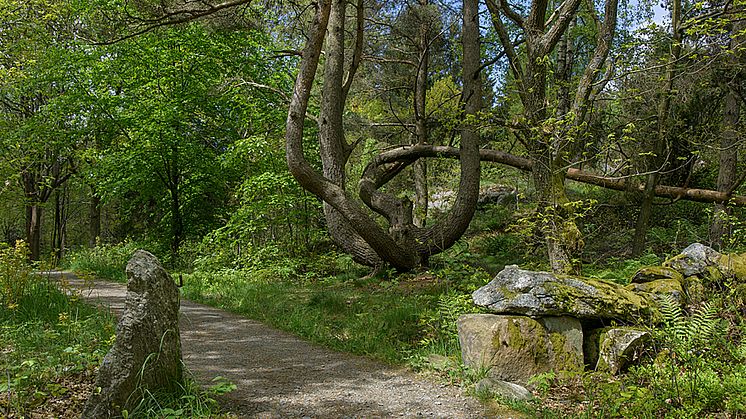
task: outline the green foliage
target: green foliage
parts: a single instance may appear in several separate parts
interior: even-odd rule
[[[0,242],[0,292],[2,306],[8,309],[16,309],[20,301],[26,297],[32,285],[32,268],[28,261],[29,252],[27,244],[22,241],[17,241],[14,247],[10,247]]]
[[[41,275],[27,275],[23,294],[16,297],[13,304],[0,306],[0,367],[4,372],[4,378],[0,382],[0,393],[7,396],[0,404],[0,411],[23,417],[38,409],[43,408],[38,415],[50,415],[69,414],[67,411],[53,412],[44,407],[48,400],[66,398],[66,394],[76,392],[83,377],[91,377],[95,367],[99,365],[113,338],[114,328],[113,317],[82,304],[75,295],[69,296],[59,290],[56,282]],[[8,260],[3,258],[0,262],[0,268],[5,271],[8,267]]]
[[[231,214],[225,224],[205,235],[199,247],[200,258],[195,262],[198,269],[247,268],[272,265],[271,261],[276,261],[275,266],[291,266],[294,259],[303,258],[311,261],[312,256],[304,254],[323,243],[325,235],[321,229],[322,219],[321,206],[317,199],[300,188],[287,170],[279,137],[254,137],[236,141],[225,154],[223,163],[226,170],[239,170],[246,177],[236,188]]]
[[[615,257],[609,258],[602,263],[588,264],[584,265],[583,274],[588,277],[609,280],[626,285],[638,270],[646,266],[658,265],[663,261],[659,257],[653,254],[648,254],[635,258],[621,258]]]
[[[128,241],[118,244],[98,244],[92,248],[81,248],[74,251],[70,252],[62,262],[62,266],[79,274],[89,274],[99,278],[122,282],[126,281],[125,267],[130,258],[137,249],[143,248],[142,244]]]
[[[450,355],[459,353],[460,349],[458,338],[457,321],[460,316],[465,314],[482,312],[483,311],[474,305],[470,293],[452,289],[443,294],[439,295],[435,307],[422,313],[419,322],[425,331],[424,337],[419,342],[421,346],[435,353]]]

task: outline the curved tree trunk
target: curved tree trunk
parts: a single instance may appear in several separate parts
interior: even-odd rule
[[[460,159],[461,163],[460,189],[453,208],[445,220],[426,229],[419,229],[412,223],[412,203],[377,191],[377,181],[363,179],[360,183],[360,194],[364,202],[386,217],[390,224],[388,232],[381,228],[375,219],[348,194],[345,187],[344,165],[351,149],[345,140],[342,124],[342,113],[353,68],[343,84],[342,79],[344,60],[344,2],[333,0],[335,2],[319,4],[307,44],[303,52],[300,70],[297,77],[288,115],[286,137],[287,162],[291,172],[303,187],[318,196],[328,205],[326,213],[330,222],[330,231],[343,249],[353,254],[359,262],[373,266],[379,265],[381,261],[399,269],[410,269],[426,263],[429,256],[450,247],[466,230],[475,210],[479,186],[479,163],[478,134],[474,127],[468,126],[462,130]],[[321,116],[319,120],[323,174],[318,174],[304,158],[302,144],[303,125],[311,90],[327,28],[330,33],[326,51],[325,77],[322,95]],[[481,104],[481,81],[479,75],[479,34],[475,0],[469,0],[469,4],[463,7],[467,16],[464,21],[464,74],[469,75],[464,82],[467,114],[475,115]],[[380,178],[388,181],[410,163],[379,167]]]

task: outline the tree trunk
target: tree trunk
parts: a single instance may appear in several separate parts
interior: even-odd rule
[[[652,148],[652,154],[648,159],[647,169],[649,173],[647,177],[635,229],[631,252],[633,257],[640,256],[645,248],[646,237],[649,227],[656,187],[660,178],[660,169],[665,164],[664,155],[668,138],[668,119],[673,88],[673,82],[676,70],[676,63],[680,55],[682,38],[679,30],[681,15],[681,0],[673,0],[672,9],[672,33],[673,41],[665,72],[665,80],[658,108],[658,134]]]
[[[737,93],[730,88],[725,98],[723,125],[723,130],[721,137],[717,186],[718,191],[729,193],[736,180],[738,159],[737,146],[739,139],[737,128],[740,117],[740,99]],[[713,220],[709,232],[710,240],[713,246],[719,249],[723,246],[724,240],[731,235],[731,223],[730,218],[732,210],[723,203],[717,203],[714,207]]]
[[[429,199],[427,179],[427,160],[423,159],[419,159],[412,166],[414,176],[415,194],[415,199],[413,213],[413,223],[416,227],[425,228],[428,211]]]
[[[53,248],[54,256],[54,264],[58,263],[63,257],[66,238],[66,227],[67,217],[66,210],[68,202],[67,186],[63,186],[62,188],[55,191],[54,198],[55,205],[53,235],[51,243]]]
[[[416,140],[417,144],[425,144],[429,143],[428,134],[428,122],[426,104],[429,70],[429,22],[424,9],[428,4],[428,0],[419,0],[419,5],[421,9],[417,43],[418,65],[415,78],[414,93],[414,105]],[[413,222],[416,227],[425,227],[428,209],[427,161],[421,158],[413,164],[415,197],[413,212]]]
[[[91,196],[89,206],[89,247],[95,247],[100,240],[101,232],[101,200],[92,187],[91,190]]]
[[[43,212],[42,206],[37,202],[26,202],[26,236],[29,247],[30,254],[30,258],[32,261],[36,261],[40,260],[41,252],[41,224]]]
[[[344,191],[346,190],[346,164],[348,159],[347,146],[342,118],[345,101],[345,93],[343,81],[345,60],[345,20],[346,0],[332,0],[328,26],[329,33],[326,45],[321,107],[319,118],[319,143],[323,177]],[[356,262],[371,266],[377,266],[382,264],[381,260],[343,215],[329,203],[325,201],[323,207],[328,230],[333,240],[342,250],[351,255]]]
[[[740,83],[742,77],[735,75],[736,79],[726,85],[727,91],[724,102],[723,118],[719,156],[719,167],[717,183],[717,190],[729,194],[737,187],[738,144],[740,140],[738,127],[740,122],[741,98],[737,87]],[[731,235],[732,224],[729,218],[732,213],[731,208],[722,203],[717,203],[714,207],[713,220],[710,227],[709,236],[711,244],[718,249],[722,248],[726,239]],[[731,57],[730,61],[733,66],[739,66],[743,55],[741,51],[744,36],[740,34],[746,25],[743,21],[733,22],[732,35],[730,43]]]

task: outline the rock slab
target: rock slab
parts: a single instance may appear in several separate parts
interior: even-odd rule
[[[474,303],[498,314],[520,314],[533,317],[566,316],[582,319],[606,319],[632,322],[649,317],[654,311],[649,300],[617,284],[591,279],[567,276],[559,276],[551,273],[523,270],[512,264],[499,273],[491,282],[472,293]]]
[[[145,389],[152,392],[175,390],[182,381],[182,368],[180,338],[178,325],[179,293],[177,286],[155,256],[143,250],[138,250],[127,264],[126,271],[128,279],[125,310],[117,326],[116,341],[104,359],[97,376],[96,389],[87,402],[81,418],[100,418],[119,417],[124,409],[130,410],[139,403]]]

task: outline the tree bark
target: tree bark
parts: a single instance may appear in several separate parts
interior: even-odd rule
[[[28,202],[26,205],[26,235],[29,246],[30,258],[33,261],[39,261],[41,254],[41,224],[43,212],[42,206],[37,202]]]
[[[100,239],[101,233],[101,200],[92,187],[91,190],[91,196],[89,206],[89,247],[95,247]]]
[[[655,140],[648,160],[647,169],[649,173],[642,196],[642,200],[634,234],[631,252],[633,257],[640,256],[644,250],[646,238],[649,227],[655,193],[655,188],[660,178],[660,169],[665,163],[664,156],[668,135],[668,123],[674,76],[676,71],[676,63],[680,57],[682,36],[679,30],[681,17],[681,0],[673,0],[672,7],[672,41],[671,50],[665,72],[665,79],[658,108],[658,134]]]
[[[429,70],[429,23],[424,9],[420,14],[419,30],[417,42],[417,54],[419,58],[414,87],[414,105],[416,140],[417,144],[428,144],[428,122],[426,104]],[[415,199],[413,213],[413,222],[416,227],[425,227],[428,209],[427,161],[423,159],[415,162],[413,166],[414,178]],[[428,4],[428,0],[419,0],[419,5],[423,10]]]
[[[725,85],[727,92],[724,100],[723,117],[719,156],[719,166],[717,184],[717,190],[729,194],[737,187],[738,145],[740,138],[739,128],[741,107],[741,98],[738,88],[742,77],[736,73],[735,79]],[[731,208],[722,203],[717,203],[714,207],[713,219],[709,232],[710,243],[719,250],[723,246],[725,241],[731,234],[732,224],[729,218],[732,213]],[[733,23],[730,45],[730,64],[736,68],[741,65],[744,37],[740,34],[746,26],[744,22],[739,20]]]

